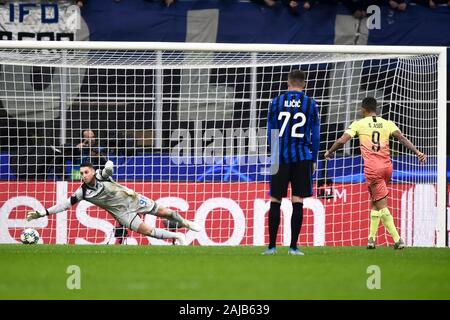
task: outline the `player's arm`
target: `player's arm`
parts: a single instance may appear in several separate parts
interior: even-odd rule
[[[82,191],[81,187],[77,189],[77,190],[72,196],[61,203],[59,203],[43,211],[31,211],[27,213],[27,220],[29,221],[53,214],[55,214],[64,211],[68,209],[73,205],[80,201],[82,198]]]
[[[324,156],[327,160],[331,159],[336,151],[338,150],[348,142],[352,137],[349,133],[345,132],[338,140],[336,140],[330,149],[326,151]]]
[[[112,161],[108,160],[105,165],[104,169],[102,170],[101,175],[103,179],[107,179],[113,175],[113,173],[114,163]]]
[[[392,136],[395,138],[403,145],[415,154],[421,163],[425,163],[426,161],[426,155],[417,149],[412,142],[403,135],[400,130],[395,130],[397,131],[392,132]]]
[[[328,160],[332,158],[335,152],[345,145],[349,140],[357,135],[358,135],[360,122],[358,121],[354,121],[338,140],[336,140],[330,149],[325,152],[324,158]]]

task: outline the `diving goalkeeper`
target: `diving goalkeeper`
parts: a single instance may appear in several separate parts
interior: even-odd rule
[[[201,230],[197,223],[183,219],[176,211],[163,207],[156,202],[126,187],[119,184],[112,179],[113,169],[113,161],[107,161],[103,170],[95,170],[92,164],[88,162],[80,164],[80,173],[82,181],[82,185],[75,191],[71,197],[61,204],[57,204],[43,211],[32,211],[27,213],[27,220],[37,219],[47,215],[54,214],[64,211],[80,201],[85,200],[107,211],[122,225],[143,235],[159,239],[172,239],[176,245],[186,245],[185,234],[178,232],[172,232],[164,229],[154,228],[143,222],[138,214],[150,214],[167,219],[171,222],[197,232]]]

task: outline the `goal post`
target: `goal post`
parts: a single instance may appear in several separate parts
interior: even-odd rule
[[[443,213],[447,211],[447,167],[446,169],[447,157],[446,147],[447,143],[447,105],[446,101],[447,89],[447,59],[447,51],[445,47],[439,49],[438,70],[438,134],[438,172],[437,187],[438,191],[437,198],[438,213],[437,224],[437,246],[442,247],[446,246],[448,240],[447,237],[449,221],[446,221],[446,215]]]
[[[393,181],[390,187],[389,207],[402,236],[410,246],[445,246],[447,234],[446,217],[446,48],[434,47],[248,44],[111,42],[60,42],[0,41],[0,88],[1,154],[0,243],[16,242],[25,226],[38,227],[43,243],[114,243],[116,223],[104,211],[96,209],[83,202],[76,207],[44,221],[29,223],[23,221],[26,210],[47,207],[70,195],[79,184],[75,169],[83,155],[75,146],[84,140],[83,131],[92,129],[96,136],[94,154],[100,165],[103,157],[113,159],[116,164],[114,179],[200,223],[205,229],[199,234],[187,232],[189,242],[202,245],[266,245],[268,240],[267,228],[269,161],[267,146],[267,111],[270,100],[286,90],[287,72],[302,68],[307,74],[306,93],[318,101],[321,120],[321,144],[313,196],[305,201],[305,217],[299,245],[364,245],[368,234],[369,201],[357,139],[338,152],[335,160],[324,161],[323,154],[357,116],[358,107],[363,97],[373,96],[378,100],[380,115],[394,122],[414,144],[428,155],[429,162],[421,166],[411,153],[391,139],[391,153],[394,165]],[[283,245],[289,242],[290,201],[282,200],[283,213],[278,242]],[[132,233],[128,244],[169,244],[163,241],[144,238]],[[378,243],[391,244],[390,237],[380,228]],[[163,228],[163,222],[147,215],[145,222]]]

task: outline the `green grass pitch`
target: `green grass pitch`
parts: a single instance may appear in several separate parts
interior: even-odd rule
[[[195,299],[259,299],[291,300],[306,299],[450,299],[450,248],[407,248],[399,252],[387,247],[379,247],[375,250],[368,250],[362,247],[304,247],[305,256],[288,256],[286,247],[279,247],[277,256],[262,256],[263,247],[124,246],[25,245],[0,245],[0,299]],[[72,275],[67,273],[67,268],[71,265],[79,266],[81,273],[80,279],[81,289],[69,290],[66,285],[68,278]],[[374,276],[367,270],[373,264],[380,268],[380,289],[367,289],[368,277]]]

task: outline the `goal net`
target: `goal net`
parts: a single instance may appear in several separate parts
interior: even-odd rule
[[[366,244],[369,228],[370,199],[365,182],[358,139],[354,139],[338,152],[333,160],[324,161],[323,154],[354,120],[359,119],[358,109],[363,98],[370,96],[377,98],[380,116],[395,122],[404,135],[429,157],[426,164],[420,164],[414,155],[397,142],[391,140],[390,147],[394,170],[389,190],[389,208],[399,232],[408,246],[443,246],[445,241],[445,118],[442,71],[445,67],[444,51],[434,48],[383,48],[331,46],[292,46],[181,44],[6,42],[0,43],[0,90],[1,152],[0,175],[0,243],[18,243],[21,230],[27,227],[35,227],[41,234],[40,242],[52,244],[112,244],[117,243],[167,245],[172,243],[124,231],[107,212],[84,201],[65,212],[29,222],[25,221],[26,211],[47,208],[69,197],[80,186],[79,163],[87,159],[99,168],[109,159],[115,163],[114,180],[164,205],[177,210],[187,219],[194,220],[204,227],[200,233],[185,230],[188,242],[197,245],[266,245],[268,241],[267,214],[270,205],[268,191],[270,167],[267,143],[267,113],[271,99],[287,90],[287,73],[300,68],[307,73],[306,94],[318,101],[320,116],[320,151],[314,183],[314,196],[305,200],[303,225],[299,239],[300,246],[357,246]],[[281,204],[282,215],[278,240],[279,246],[290,242],[291,201],[287,197]],[[380,224],[377,241],[379,245],[390,245],[393,241]],[[152,226],[165,228],[164,220],[146,214],[142,219]]]

